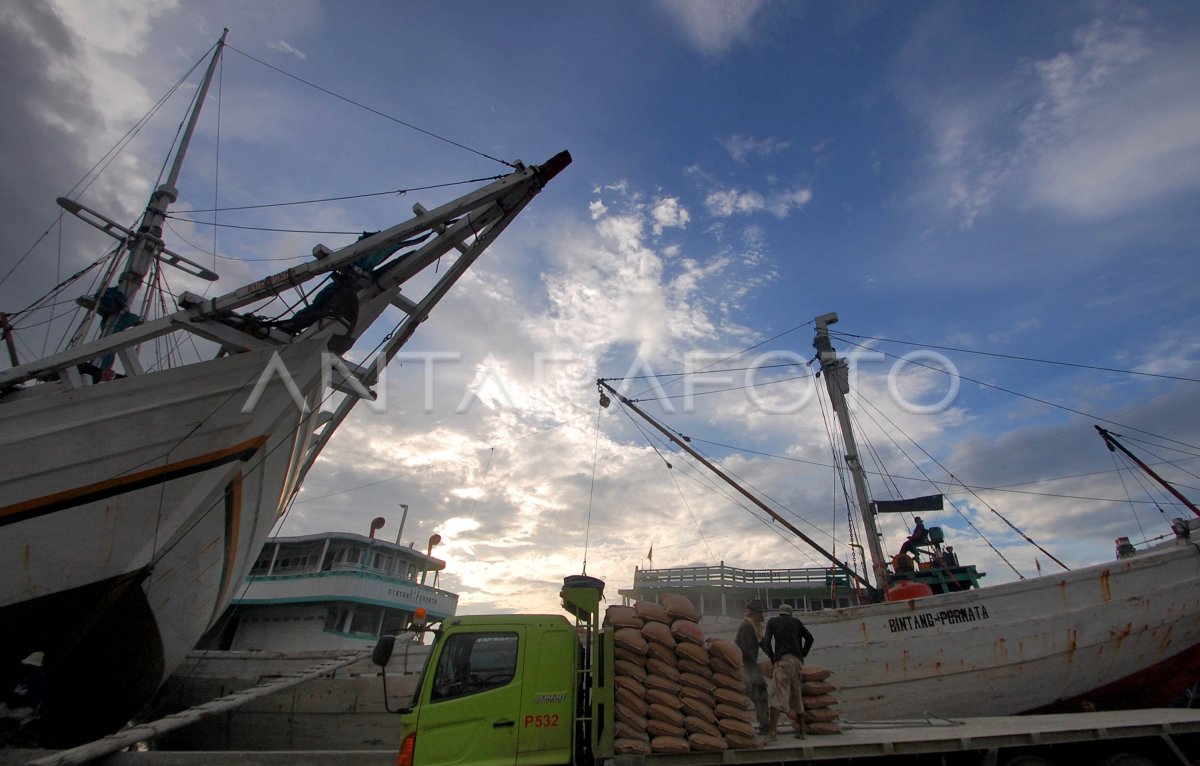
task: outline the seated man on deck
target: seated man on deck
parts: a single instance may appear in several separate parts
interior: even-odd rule
[[[922,544],[928,539],[928,533],[921,517],[917,516],[915,519],[915,525],[912,532],[900,549],[900,554],[910,553],[915,557],[919,556],[915,547]]]

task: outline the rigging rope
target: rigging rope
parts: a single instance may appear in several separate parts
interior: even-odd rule
[[[265,62],[230,45],[226,45],[227,49],[234,51],[263,66],[285,76],[328,95],[388,120],[404,126],[413,130],[511,168],[516,168],[515,164],[505,161],[464,145],[432,132],[421,128],[363,104],[347,98]]]
[[[830,330],[832,335],[854,345],[862,345],[851,342],[848,338],[857,338],[948,351],[1015,360],[1098,371],[1111,372],[1182,381],[1200,383],[1200,379],[1139,371],[1105,367],[1099,366],[1050,360],[969,349],[913,342],[887,338],[859,335]]]
[[[582,574],[586,575],[587,556],[590,539],[590,527],[594,496],[596,467],[598,463],[598,456],[600,429],[600,420],[604,407],[598,403],[597,408],[594,443],[593,465],[590,485],[589,489],[588,508],[585,530],[585,536],[583,553]]]

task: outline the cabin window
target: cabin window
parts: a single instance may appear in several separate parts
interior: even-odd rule
[[[356,633],[375,634],[378,628],[381,612],[379,609],[359,606],[355,611],[349,632]]]
[[[341,633],[346,631],[349,614],[349,610],[343,607],[331,607],[327,612],[325,624],[325,628],[329,630]]]
[[[452,636],[446,640],[438,660],[431,695],[431,701],[447,700],[479,693],[508,685],[515,677],[518,652],[518,635],[514,633],[494,633],[472,634],[465,633]]]
[[[406,628],[411,623],[411,615],[406,612],[395,610],[386,610],[385,613],[381,632],[384,634],[394,634]]]

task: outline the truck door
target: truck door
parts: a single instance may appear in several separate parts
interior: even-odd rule
[[[448,766],[465,762],[475,766],[512,766],[516,763],[521,699],[525,629],[519,625],[499,625],[448,635],[444,641],[434,667],[432,683],[427,687],[428,699],[422,700],[413,762],[426,766]]]

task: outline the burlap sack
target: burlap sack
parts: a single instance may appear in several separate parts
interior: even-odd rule
[[[625,659],[616,659],[614,665],[616,677],[626,676],[637,680],[644,683],[647,673],[647,669],[641,665]]]
[[[813,696],[807,696],[803,697],[803,702],[806,709],[814,709],[832,706],[837,702],[836,698],[831,695],[817,695]]]
[[[717,686],[710,680],[700,675],[692,673],[680,673],[680,683],[684,686],[689,686],[704,690],[709,693],[713,693]]]
[[[707,667],[710,662],[710,653],[705,647],[694,644],[690,642],[677,643],[675,650],[676,655],[681,659],[685,658]]]
[[[702,676],[711,679],[713,674],[711,669],[707,666],[707,662],[703,664],[681,656],[678,660],[678,670],[681,672],[691,672]],[[678,651],[679,646],[675,647]]]
[[[644,698],[639,696],[627,689],[617,686],[615,689],[615,699],[618,705],[625,705],[634,715],[645,718],[648,711],[648,705]]]
[[[679,708],[681,704],[681,698],[679,693],[655,689],[647,689],[645,699],[648,704],[656,703],[666,705],[675,708]]]
[[[675,700],[679,700],[679,690],[683,688],[677,683],[661,676],[646,676],[646,701],[665,698]]]
[[[714,659],[718,658],[725,661],[728,665],[735,668],[740,668],[742,661],[742,655],[741,651],[735,643],[729,640],[717,637],[711,637],[707,639],[706,644],[710,654],[710,658]],[[710,667],[713,666],[710,659]]]
[[[839,714],[836,707],[824,707],[826,708],[806,709],[804,713],[804,720],[807,722],[826,722],[838,720]]]
[[[646,623],[642,629],[642,635],[647,641],[664,645],[672,648],[672,655],[674,655],[674,648],[677,642],[674,637],[669,626],[665,624],[651,621]]]
[[[647,694],[652,690],[657,690],[669,693],[674,696],[678,696],[681,690],[681,683],[656,674],[648,674],[644,684]]]
[[[754,726],[750,723],[739,718],[719,718],[718,723],[718,727],[722,733],[727,737],[734,736],[750,739],[754,738],[756,734]]]
[[[645,715],[640,715],[625,704],[618,702],[615,706],[615,719],[620,722],[627,724],[635,730],[644,732],[646,727],[647,721]]]
[[[635,654],[645,655],[647,653],[648,643],[641,630],[634,628],[619,628],[614,631],[614,645],[618,648],[622,648]]]
[[[805,729],[808,734],[818,735],[839,734],[842,730],[839,722],[815,722],[814,723],[806,724]]]
[[[678,682],[680,672],[674,663],[661,660],[655,657],[647,657],[646,668],[647,673],[661,676]]]
[[[723,673],[714,673],[712,679],[718,688],[724,688],[733,690],[743,694],[747,693],[747,688],[745,682],[739,677]]]
[[[646,661],[646,654],[636,652],[615,644],[614,640],[614,657],[618,660],[624,660],[639,665],[644,666]]]
[[[718,719],[713,706],[691,698],[681,697],[680,702],[682,711],[685,713],[685,717],[689,715],[704,719],[715,725]]]
[[[685,753],[690,752],[690,746],[687,740],[681,736],[655,736],[650,743],[650,747],[653,753]]]
[[[704,733],[694,733],[688,735],[687,739],[693,751],[710,752],[716,752],[723,751],[728,749],[728,745],[722,736],[715,736]]]
[[[677,697],[672,704],[666,704],[655,702],[650,704],[648,715],[648,720],[655,720],[666,721],[680,727],[684,726],[685,715],[680,709],[681,705]]]
[[[690,621],[683,619],[676,619],[671,625],[671,632],[677,643],[680,642],[688,642],[700,645],[704,645],[706,639],[702,631],[698,625]]]
[[[668,663],[676,663],[676,656],[674,648],[657,642],[647,642],[647,656],[659,659]]]
[[[679,693],[681,700],[687,698],[699,701],[711,708],[716,705],[716,700],[711,692],[691,686],[682,686]]]
[[[745,707],[729,703],[719,702],[714,707],[714,711],[719,719],[731,719],[743,721],[751,723],[755,720],[756,716],[755,712]]]
[[[647,731],[650,737],[667,736],[686,737],[686,732],[683,726],[657,719],[649,719],[647,725]]]
[[[741,672],[741,668],[740,664],[736,665],[729,663],[725,659],[713,654],[710,659],[709,666],[714,673],[721,673],[733,676],[737,675]]]
[[[631,676],[623,676],[619,675],[614,677],[615,688],[618,690],[624,689],[640,698],[644,698],[646,693],[646,688],[644,684]]]
[[[802,693],[805,697],[829,694],[837,689],[835,685],[826,681],[804,681],[802,684]]]
[[[653,751],[649,742],[639,739],[623,738],[619,738],[614,741],[614,749],[617,754],[642,755],[651,755]]]
[[[734,733],[723,733],[726,741],[732,748],[743,749],[758,749],[764,746],[763,740],[757,736],[746,736],[742,734]]]
[[[638,616],[636,611],[632,606],[611,605],[607,607],[603,623],[606,626],[611,626],[615,628],[628,627],[636,628],[640,630],[644,624],[644,620]]]
[[[667,611],[672,620],[683,619],[694,623],[699,622],[701,616],[689,598],[680,594],[663,594],[660,598],[660,602]]]
[[[637,615],[647,622],[654,621],[668,625],[673,621],[665,607],[650,601],[640,600],[633,605]]]
[[[715,722],[710,721],[702,717],[688,714],[685,718],[685,728],[689,735],[694,734],[706,734],[712,736],[718,737],[722,736],[720,731]]]
[[[614,734],[617,739],[639,739],[649,742],[649,736],[644,727],[640,729],[619,720],[615,722]]]
[[[830,677],[832,673],[830,670],[816,665],[805,664],[801,673],[801,677],[802,681],[823,681]]]
[[[750,700],[746,694],[730,689],[722,687],[718,687],[714,692],[714,696],[718,704],[723,703],[743,708],[750,705]]]

